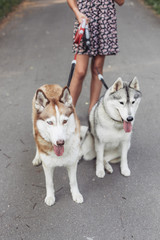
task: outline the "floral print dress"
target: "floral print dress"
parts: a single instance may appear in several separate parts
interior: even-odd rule
[[[90,56],[105,55],[113,55],[117,53],[119,51],[118,47],[117,30],[117,25],[116,12],[114,0],[77,0],[77,4],[80,12],[81,12],[86,15],[89,19],[90,44],[89,49],[86,51],[83,39],[82,39],[80,44],[78,48],[78,53],[81,54],[86,54]],[[75,34],[79,25],[78,21],[76,19],[75,23],[73,37],[73,53],[77,52],[77,44],[74,43],[74,40]]]

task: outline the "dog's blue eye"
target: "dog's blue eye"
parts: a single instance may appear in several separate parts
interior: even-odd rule
[[[124,105],[124,102],[120,102],[121,105]]]
[[[51,121],[47,121],[47,122],[49,125],[53,125],[53,122]]]

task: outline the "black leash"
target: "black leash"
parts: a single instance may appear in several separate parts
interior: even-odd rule
[[[108,86],[106,84],[102,75],[102,74],[99,73],[98,69],[95,70],[97,70],[98,78],[102,83],[106,89],[107,90],[108,90]]]
[[[85,49],[83,53],[83,54],[89,49],[90,43],[90,36],[88,28],[88,24],[86,24],[86,20],[84,19],[83,18],[83,22],[80,24],[75,36],[74,43],[78,45],[77,48],[77,52],[75,54],[73,62],[72,60],[71,69],[69,75],[68,81],[67,83],[67,87],[69,87],[71,82],[75,67],[76,63],[76,58],[78,53],[78,49],[82,38],[83,38],[84,48]]]
[[[67,86],[69,88],[73,74],[75,68],[76,62],[76,60],[73,60],[71,66],[71,68],[68,79]]]

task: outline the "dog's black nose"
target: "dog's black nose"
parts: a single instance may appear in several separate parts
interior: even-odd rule
[[[133,121],[133,117],[132,116],[128,116],[130,117],[127,117],[127,121],[129,122]]]
[[[65,140],[59,140],[55,143],[59,146],[63,146],[65,142],[63,141]]]

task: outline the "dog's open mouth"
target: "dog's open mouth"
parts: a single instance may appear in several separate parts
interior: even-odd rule
[[[123,120],[123,127],[125,132],[127,133],[132,131],[132,126],[131,122],[128,122]]]
[[[62,156],[64,152],[64,145],[60,145],[56,146],[58,145],[53,145],[53,147],[54,151],[57,156]]]

